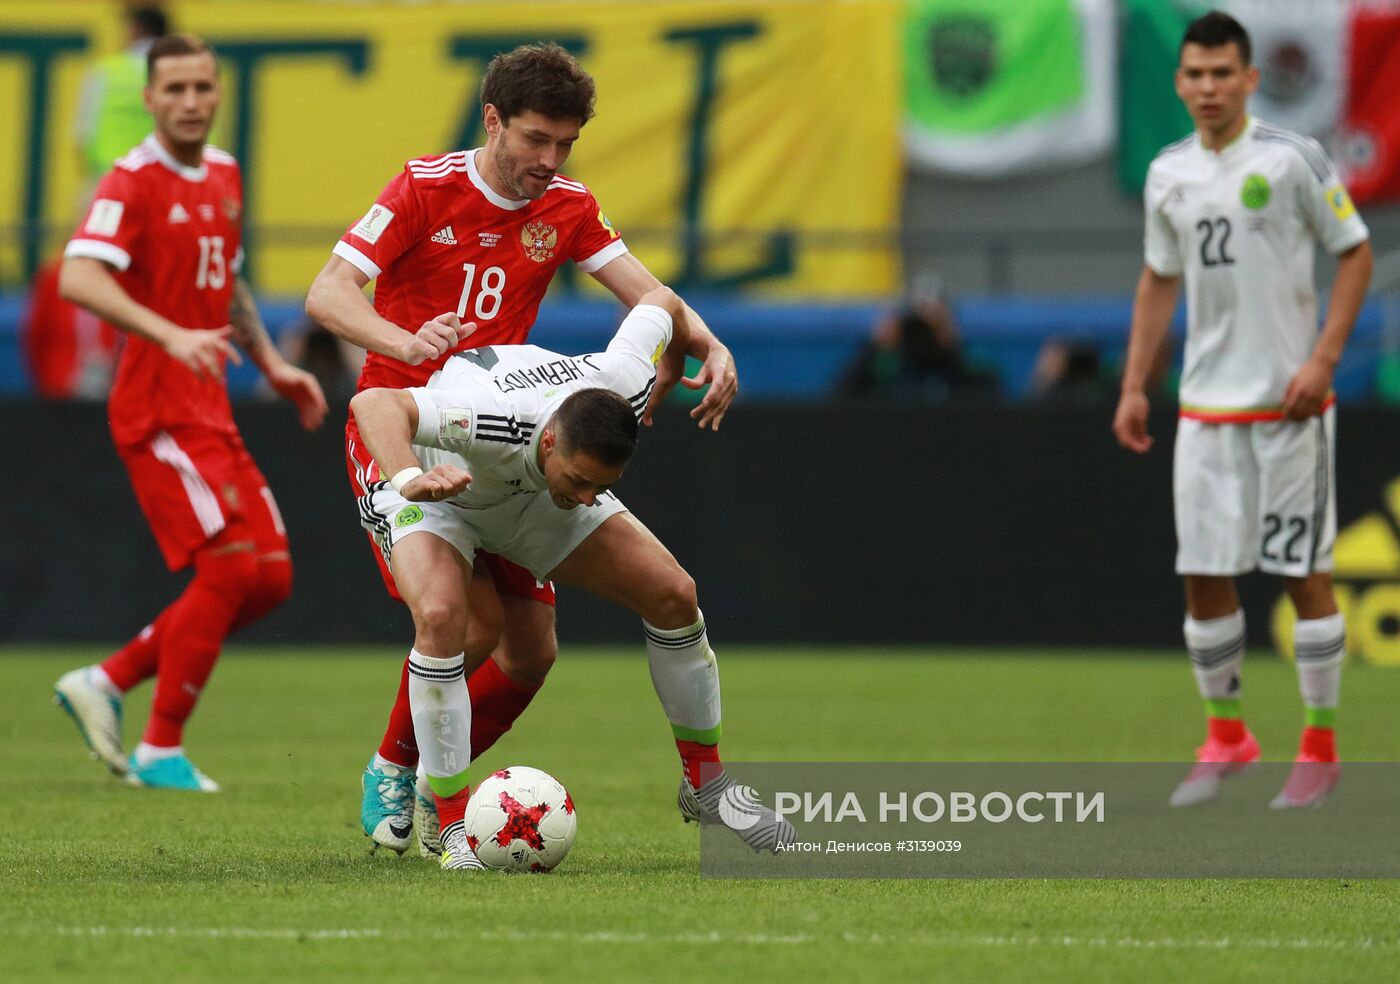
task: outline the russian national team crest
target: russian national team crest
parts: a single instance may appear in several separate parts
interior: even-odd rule
[[[542,222],[532,222],[524,225],[521,231],[520,238],[525,254],[533,261],[542,263],[552,258],[558,237],[557,229],[553,226]]]

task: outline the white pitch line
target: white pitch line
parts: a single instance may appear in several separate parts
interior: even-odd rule
[[[1157,938],[1056,935],[909,935],[845,933],[837,934],[692,933],[656,934],[643,932],[483,931],[465,934],[486,941],[513,942],[559,942],[573,944],[643,944],[798,946],[838,941],[848,945],[947,948],[1017,948],[1026,947],[1163,950],[1390,951],[1400,950],[1400,939],[1354,938],[1253,938],[1249,937]],[[232,927],[191,927],[35,926],[0,926],[0,936],[121,937],[143,939],[197,938],[206,939],[329,940],[413,940],[420,934],[399,930],[386,931],[373,928],[307,929]]]

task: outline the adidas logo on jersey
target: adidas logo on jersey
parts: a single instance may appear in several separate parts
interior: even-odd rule
[[[457,240],[450,224],[441,229],[430,238],[432,242],[448,245],[457,245]]]
[[[1346,620],[1347,650],[1374,665],[1400,666],[1400,476],[1388,483],[1383,493],[1384,508],[1366,514],[1339,531],[1334,546],[1334,587],[1339,607]],[[1272,614],[1272,631],[1277,652],[1292,658],[1294,611],[1286,593],[1278,598]]]
[[[171,208],[168,215],[168,223],[173,224],[189,222],[190,218],[188,213],[181,204],[177,202]]]

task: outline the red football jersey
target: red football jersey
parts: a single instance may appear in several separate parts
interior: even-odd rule
[[[188,330],[207,330],[227,326],[236,273],[241,264],[242,184],[238,166],[231,154],[206,146],[202,166],[193,169],[172,157],[152,135],[121,159],[99,184],[89,211],[65,250],[65,256],[96,258],[115,268],[118,282],[134,300]],[[135,443],[171,426],[196,425],[224,431],[235,430],[223,377],[201,379],[149,340],[133,335],[126,341],[109,400],[109,418],[114,439],[119,446]]]
[[[556,269],[570,259],[585,273],[592,273],[628,250],[587,187],[558,173],[539,200],[510,200],[494,192],[477,171],[473,150],[410,161],[382,192],[367,214],[344,235],[333,251],[376,281],[374,303],[380,316],[410,332],[442,313],[455,311],[463,322],[476,321],[477,329],[457,349],[524,343]],[[422,386],[447,357],[411,366],[387,356],[369,353],[360,374],[359,388]]]

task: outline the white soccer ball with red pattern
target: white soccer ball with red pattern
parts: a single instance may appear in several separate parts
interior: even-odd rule
[[[542,770],[520,765],[496,771],[481,783],[470,798],[465,814],[464,825],[469,845],[488,868],[507,871],[544,872],[552,870],[565,858],[574,841],[577,824],[573,800],[562,784]]]

